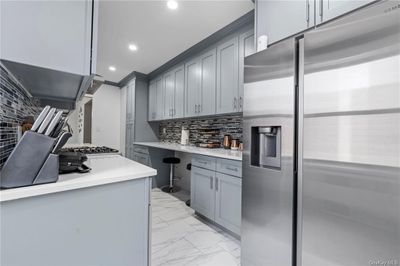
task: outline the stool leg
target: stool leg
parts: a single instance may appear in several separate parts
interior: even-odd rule
[[[174,166],[175,165],[171,164],[170,169],[170,180],[169,185],[171,192],[173,189],[173,184],[174,170]]]

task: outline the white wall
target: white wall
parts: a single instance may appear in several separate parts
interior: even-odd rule
[[[106,146],[120,150],[121,146],[121,88],[109,85],[102,85],[93,96],[92,117],[92,144],[100,146]]]
[[[88,101],[92,99],[92,97],[85,96],[76,105],[76,109],[69,114],[68,120],[68,124],[70,125],[73,132],[72,137],[68,140],[68,144],[83,144],[83,122],[84,106]],[[80,115],[82,120],[80,122],[79,119]],[[79,132],[79,128],[81,128],[81,132]]]

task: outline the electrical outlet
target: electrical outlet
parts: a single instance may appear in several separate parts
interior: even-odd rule
[[[166,134],[167,130],[164,126],[163,130],[163,134]]]

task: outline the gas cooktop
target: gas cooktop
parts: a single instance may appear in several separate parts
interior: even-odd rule
[[[111,148],[104,146],[80,146],[76,147],[67,147],[62,149],[61,151],[68,152],[81,152],[85,154],[117,154],[120,152],[116,149]]]

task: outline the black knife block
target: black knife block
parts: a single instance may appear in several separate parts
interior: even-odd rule
[[[58,155],[51,153],[57,139],[31,131],[27,131],[22,137],[12,152],[2,168],[0,175],[0,184],[1,188],[12,188],[28,186],[47,183],[56,182],[58,179],[59,168]]]

